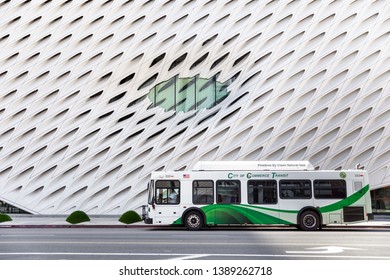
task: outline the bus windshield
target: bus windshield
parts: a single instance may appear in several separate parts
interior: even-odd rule
[[[148,204],[153,204],[154,202],[154,182],[152,179],[148,184]]]

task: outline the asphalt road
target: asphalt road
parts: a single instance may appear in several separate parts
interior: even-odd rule
[[[34,259],[47,260],[56,259],[119,260],[124,259],[147,260],[161,259],[228,260],[252,260],[256,259],[271,260],[303,260],[307,259],[322,260],[330,259],[335,260],[343,259],[358,260],[390,260],[390,229],[355,229],[351,230],[333,229],[327,229],[315,232],[305,232],[290,228],[283,228],[227,229],[215,228],[194,232],[181,229],[125,228],[0,228],[0,260],[25,260]]]

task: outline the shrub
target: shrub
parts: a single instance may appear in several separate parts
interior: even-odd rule
[[[119,221],[125,224],[131,224],[137,222],[142,221],[142,220],[139,214],[132,210],[125,212],[119,219]]]
[[[9,215],[1,213],[0,214],[0,223],[10,221],[12,221],[12,219]]]
[[[72,213],[67,217],[66,221],[72,224],[76,224],[88,221],[90,221],[90,219],[88,215],[85,212],[81,211],[76,211]]]

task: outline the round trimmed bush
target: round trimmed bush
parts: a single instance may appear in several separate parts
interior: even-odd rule
[[[81,211],[75,211],[69,215],[66,220],[67,222],[72,224],[76,224],[84,222],[90,221],[90,219],[88,215],[85,212]]]
[[[119,221],[125,224],[131,224],[137,222],[142,221],[142,220],[139,214],[136,212],[132,210],[125,212],[119,219]]]
[[[12,221],[12,219],[9,215],[1,213],[0,214],[0,223],[10,221]]]

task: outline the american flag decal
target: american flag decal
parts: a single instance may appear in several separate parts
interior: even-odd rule
[[[188,179],[190,178],[190,174],[183,174],[183,178]]]

